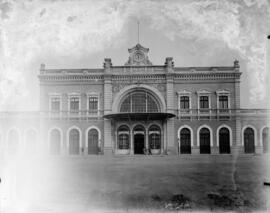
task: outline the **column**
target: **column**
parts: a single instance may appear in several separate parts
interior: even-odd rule
[[[234,141],[232,149],[232,154],[236,154],[243,153],[242,138],[241,133],[242,135],[241,128],[241,119],[239,114],[240,112],[240,74],[239,77],[236,77],[235,82],[235,89],[234,87],[235,96],[234,100],[235,102],[234,106],[235,110],[233,113],[235,114],[236,121],[235,122],[235,131],[234,136],[233,134],[235,140]],[[236,60],[234,62],[234,70],[235,72],[239,72],[240,66],[239,67],[239,62],[240,61]]]
[[[107,58],[106,58],[104,62],[104,73],[105,71],[104,78],[104,115],[105,115],[111,112],[112,100],[112,89],[111,74],[111,70],[112,66],[111,59]],[[104,119],[104,154],[112,154],[113,150],[112,139],[112,137],[111,120],[107,119]]]
[[[254,136],[256,144],[255,145],[255,153],[258,154],[263,154],[263,150],[262,141],[261,142],[262,138],[261,136],[260,138],[260,129],[257,128],[257,135],[256,132],[254,134],[256,135]]]
[[[133,131],[131,131],[130,134],[130,155],[134,155],[134,140]]]
[[[174,97],[174,71],[173,66],[174,68],[173,58],[169,57],[167,57],[165,62],[166,70],[166,94],[167,106],[166,112],[175,114]],[[177,147],[175,141],[174,118],[167,120],[167,129],[166,127],[167,137],[166,143],[167,147],[166,148],[167,154],[171,154],[173,155],[177,154]]]
[[[145,136],[145,146],[146,150],[149,150],[150,146],[149,148],[149,137],[148,132],[144,132],[146,133]]]
[[[161,151],[160,149],[161,152],[159,153],[163,154],[167,154],[165,153],[164,152],[164,142],[166,141],[165,137],[165,133],[166,131],[164,127],[165,125],[163,121],[161,124],[162,127],[161,132],[161,138],[160,136],[161,140]]]

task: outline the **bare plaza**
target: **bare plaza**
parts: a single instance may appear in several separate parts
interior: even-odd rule
[[[270,189],[262,183],[269,178],[267,163],[269,159],[268,155],[247,156],[243,155],[235,157],[230,155],[213,155],[211,156],[196,156],[190,157],[168,156],[120,157],[109,157],[99,156],[63,158],[35,159],[38,163],[34,164],[32,159],[14,162],[17,166],[17,197],[10,212],[49,212],[61,212],[65,213],[74,212],[164,212],[189,211],[215,211],[251,212],[258,211],[267,212],[269,205],[269,198]],[[46,164],[41,164],[46,159]]]

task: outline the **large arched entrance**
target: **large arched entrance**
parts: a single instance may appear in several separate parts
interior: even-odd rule
[[[210,132],[208,128],[202,128],[200,131],[200,153],[203,154],[209,154],[211,153],[210,142]]]
[[[269,143],[270,143],[269,127],[265,127],[262,132],[262,136],[263,150],[264,153],[269,153],[270,151],[270,147]]]
[[[219,131],[219,150],[220,154],[229,154],[230,152],[230,132],[228,128],[224,127],[222,127]]]
[[[115,154],[150,154],[149,150],[153,151],[152,154],[158,154],[163,153],[165,145],[163,139],[163,132],[166,127],[167,120],[176,116],[172,113],[164,112],[166,105],[162,94],[155,88],[148,86],[142,85],[140,86],[133,86],[129,89],[124,87],[116,96],[112,106],[112,113],[105,114],[103,117],[112,121],[110,125],[119,126],[119,127],[123,126],[123,129],[112,128],[112,134],[116,134],[114,138],[115,144]]]
[[[79,154],[80,144],[80,134],[79,130],[75,129],[71,129],[73,130],[70,130],[69,135],[69,154],[73,155],[77,155]]]
[[[255,149],[254,134],[254,130],[251,128],[249,127],[244,130],[244,149],[245,153],[255,153]]]
[[[134,140],[134,154],[144,154],[145,144],[145,129],[142,125],[138,125],[136,126],[135,126],[133,130]]]
[[[191,133],[189,129],[187,128],[183,128],[182,130],[181,128],[180,135],[180,153],[183,154],[191,154]]]
[[[97,130],[95,129],[90,129],[88,132],[88,154],[98,154],[99,150],[98,143],[99,138],[99,134]]]
[[[50,133],[50,140],[49,144],[50,154],[53,155],[58,155],[60,154],[61,144],[61,134],[59,130],[57,129],[53,129]]]

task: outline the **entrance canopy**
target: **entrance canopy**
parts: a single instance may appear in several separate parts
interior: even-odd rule
[[[119,112],[121,113],[115,113],[104,115],[103,117],[108,119],[119,120],[145,120],[143,121],[152,120],[165,120],[170,118],[175,117],[175,115],[171,113],[155,112],[151,113],[147,112],[143,113],[123,113]]]

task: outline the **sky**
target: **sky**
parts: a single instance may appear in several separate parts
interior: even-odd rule
[[[137,44],[137,21],[140,20],[140,43],[144,46],[150,48],[149,59],[156,65],[164,65],[165,58],[169,56],[174,58],[175,66],[232,66],[235,59],[239,59],[242,73],[241,92],[241,108],[268,108],[267,88],[269,84],[268,75],[270,56],[270,40],[266,39],[270,32],[270,0],[264,0],[132,0],[33,0],[0,0],[0,111],[27,110],[39,110],[39,83],[37,77],[41,63],[45,63],[47,68],[102,68],[104,59],[108,57],[112,59],[113,65],[124,65],[128,58],[127,49]]]

